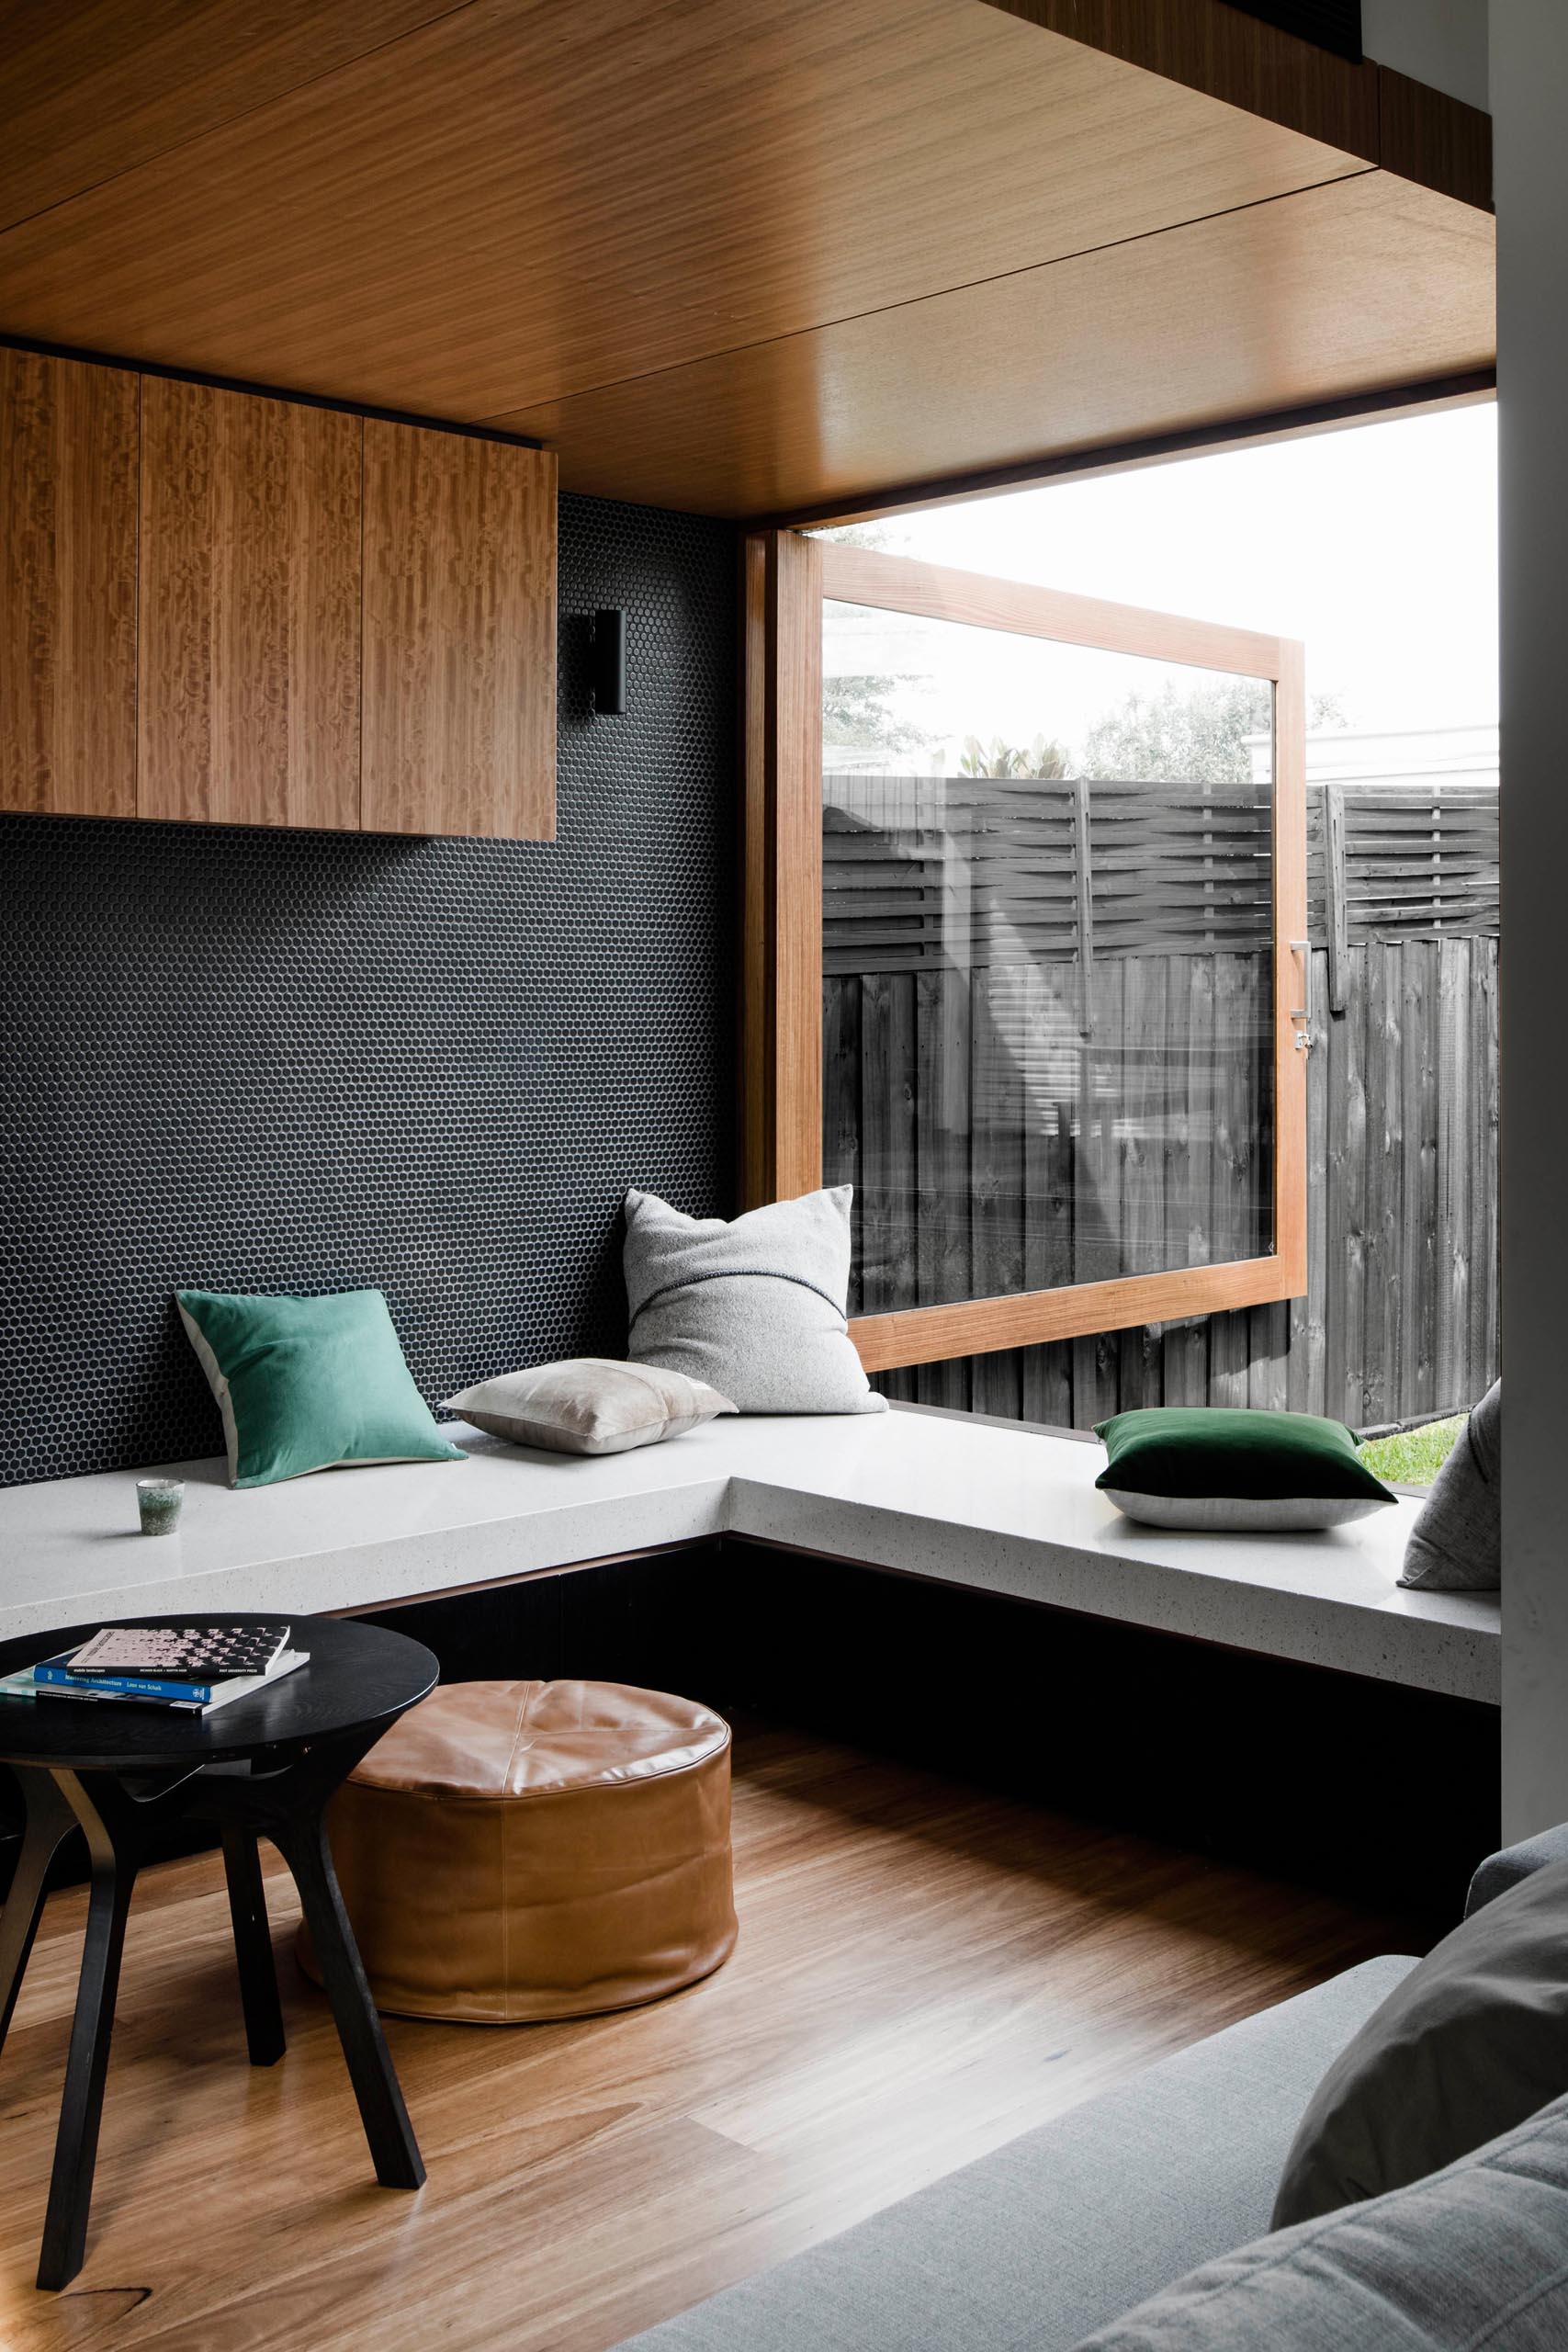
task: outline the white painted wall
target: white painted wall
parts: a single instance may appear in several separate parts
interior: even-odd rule
[[[1568,1521],[1562,1468],[1568,1432],[1568,1034],[1563,944],[1568,873],[1568,0],[1495,0],[1490,40],[1499,254],[1499,411],[1501,565],[1502,1228],[1506,1443],[1504,1479],[1504,1829],[1512,1838],[1568,1817]]]
[[[1489,107],[1488,26],[1487,0],[1362,0],[1362,40],[1367,56],[1483,110]],[[1510,0],[1499,0],[1499,6],[1507,7]]]

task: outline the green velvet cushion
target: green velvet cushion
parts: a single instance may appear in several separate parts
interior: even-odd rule
[[[1132,1409],[1098,1425],[1096,1432],[1107,1445],[1108,1463],[1096,1486],[1134,1495],[1190,1498],[1231,1498],[1262,1502],[1298,1498],[1376,1504],[1394,1500],[1391,1491],[1359,1460],[1353,1432],[1338,1421],[1303,1414],[1225,1408],[1167,1407]]]
[[[286,1480],[321,1469],[355,1463],[467,1458],[440,1433],[408,1370],[382,1292],[368,1289],[323,1296],[241,1295],[183,1290],[176,1295],[181,1317],[223,1415],[231,1486],[244,1488]]]

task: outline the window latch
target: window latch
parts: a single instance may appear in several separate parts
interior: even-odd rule
[[[1313,1045],[1311,1002],[1312,982],[1312,948],[1310,939],[1292,939],[1287,944],[1300,956],[1302,963],[1303,1006],[1290,1012],[1288,1017],[1292,1022],[1303,1024],[1295,1032],[1295,1046],[1298,1051],[1310,1052]]]

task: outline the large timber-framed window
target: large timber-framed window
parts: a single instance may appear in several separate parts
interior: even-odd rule
[[[745,1189],[750,1204],[844,1181],[856,1186],[852,1335],[871,1371],[1299,1296],[1305,1288],[1306,855],[1303,650],[1289,640],[923,563],[860,545],[770,530],[746,539]],[[1248,768],[1217,776],[1202,756],[1201,724],[1219,710]],[[860,722],[890,677],[901,681],[910,723],[869,730]]]

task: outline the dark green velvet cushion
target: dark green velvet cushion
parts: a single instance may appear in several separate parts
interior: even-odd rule
[[[1341,1422],[1303,1414],[1225,1408],[1167,1407],[1131,1409],[1096,1427],[1109,1452],[1107,1465],[1095,1483],[1129,1515],[1162,1525],[1263,1532],[1299,1530],[1341,1523],[1396,1498],[1358,1458],[1354,1434]]]
[[[467,1459],[440,1431],[409,1373],[383,1293],[368,1289],[323,1296],[248,1295],[182,1291],[176,1295],[181,1317],[222,1412],[231,1486],[243,1488],[286,1480],[321,1469],[357,1463]]]

